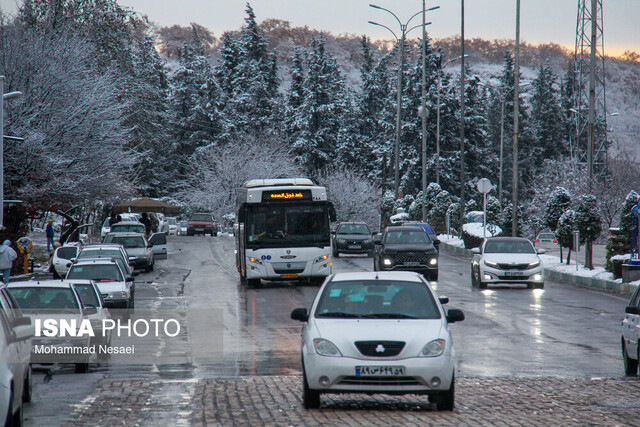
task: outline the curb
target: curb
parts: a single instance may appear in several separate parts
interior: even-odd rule
[[[568,283],[594,289],[610,291],[622,293],[633,293],[638,285],[628,283],[624,283],[603,279],[573,275],[568,273],[559,272],[544,268],[545,279]],[[448,244],[445,242],[441,242],[440,249],[450,254],[469,258],[473,257],[473,253],[468,249]]]

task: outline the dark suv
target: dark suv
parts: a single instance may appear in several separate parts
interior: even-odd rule
[[[333,257],[339,257],[340,253],[355,253],[360,254],[364,253],[370,256],[373,254],[374,247],[373,236],[368,226],[362,222],[343,222],[338,225],[332,235]]]
[[[213,236],[217,236],[217,224],[214,219],[212,214],[208,213],[193,213],[190,218],[188,222],[187,229],[187,235],[190,236],[197,234],[201,234],[203,235],[208,233]]]
[[[373,267],[375,271],[395,270],[408,271],[414,271],[422,274],[429,280],[434,281],[438,279],[438,252],[428,235],[421,227],[409,226],[389,226],[381,236],[377,235],[375,239],[375,247]]]

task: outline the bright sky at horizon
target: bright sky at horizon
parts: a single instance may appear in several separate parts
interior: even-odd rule
[[[255,0],[251,2],[259,22],[271,18],[286,20],[293,26],[304,26],[337,34],[365,34],[375,39],[387,39],[392,37],[387,30],[368,24],[370,20],[386,25],[398,33],[399,25],[390,14],[368,7],[371,2],[393,11],[403,23],[415,13],[421,10],[422,4],[421,0]],[[208,28],[217,36],[228,30],[238,30],[244,23],[246,0],[117,0],[121,5],[148,16],[151,21],[161,26],[180,25],[184,26],[194,22]],[[533,44],[554,42],[573,50],[575,42],[578,0],[521,0],[521,40]],[[515,0],[465,0],[465,39],[480,38],[488,40],[515,38]],[[640,51],[640,26],[636,23],[640,15],[640,0],[617,0],[613,2],[604,2],[604,31],[605,53],[609,55],[619,55],[626,50]],[[427,20],[433,23],[427,27],[431,37],[436,39],[459,35],[461,0],[429,0],[425,3],[427,8],[439,5],[440,9],[428,12]],[[0,0],[2,11],[13,14],[21,0]],[[416,29],[410,35],[414,37],[419,36],[420,30]],[[418,15],[411,24],[419,24],[421,19]]]

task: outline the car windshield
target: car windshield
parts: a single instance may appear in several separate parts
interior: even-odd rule
[[[484,249],[484,253],[506,253],[529,254],[534,254],[535,252],[534,248],[528,241],[512,240],[494,241],[490,240],[486,242]]]
[[[73,246],[69,246],[71,247],[62,247],[58,248],[56,252],[56,256],[59,258],[70,260],[72,258],[76,257],[78,248]]]
[[[248,243],[260,245],[264,244],[285,245],[324,245],[328,246],[330,238],[328,222],[327,209],[325,205],[313,204],[305,204],[270,206],[255,206],[248,210],[245,224]]]
[[[553,234],[549,233],[543,233],[545,234],[540,234],[539,237],[541,239],[555,239],[555,236]]]
[[[85,279],[104,282],[115,281],[123,281],[122,275],[118,266],[115,264],[85,264],[72,266],[67,275],[67,279]]]
[[[186,227],[188,225],[188,221],[180,221],[180,226]]]
[[[69,288],[35,287],[21,287],[19,288],[9,288],[9,290],[16,300],[21,309],[28,310],[32,310],[36,309],[43,310],[70,310],[79,309],[78,303],[73,291]]]
[[[111,230],[111,232],[127,232],[144,233],[145,231],[145,227],[144,225],[140,223],[141,224],[116,224],[112,225]]]
[[[79,254],[78,258],[84,258],[107,257],[122,257],[122,253],[118,250],[114,249],[96,249],[92,250],[86,249]]]
[[[343,224],[337,229],[337,234],[356,235],[371,235],[369,228],[364,224]]]
[[[145,248],[145,243],[143,238],[139,236],[107,236],[107,239],[105,239],[105,243],[109,243],[120,244],[126,248]]]
[[[430,242],[430,241],[425,231],[421,229],[417,229],[414,231],[405,230],[399,231],[387,231],[385,239],[385,243],[390,244],[426,244]]]
[[[315,312],[315,317],[322,318],[370,318],[417,319],[439,319],[441,315],[437,305],[430,291],[423,284],[414,282],[387,280],[355,280],[351,281],[344,281],[330,282],[325,288]]]
[[[213,220],[212,216],[208,214],[195,214],[193,215],[192,215],[190,220],[193,221],[199,221],[212,222]]]
[[[176,222],[175,218],[167,218],[167,223],[170,225],[176,225],[177,222]]]
[[[73,284],[77,292],[84,307],[91,306],[96,307],[100,307],[100,303],[97,295],[92,284],[86,283],[87,284]]]

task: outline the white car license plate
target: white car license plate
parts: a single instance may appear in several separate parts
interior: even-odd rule
[[[356,376],[405,376],[405,367],[401,366],[356,366]]]
[[[523,276],[521,272],[511,272],[507,271],[506,273],[505,271],[505,276],[515,277],[519,277]]]
[[[418,266],[421,264],[418,262],[412,261],[410,262],[405,262],[404,264],[408,266]]]
[[[350,245],[349,244],[348,249],[361,249],[361,245]]]

